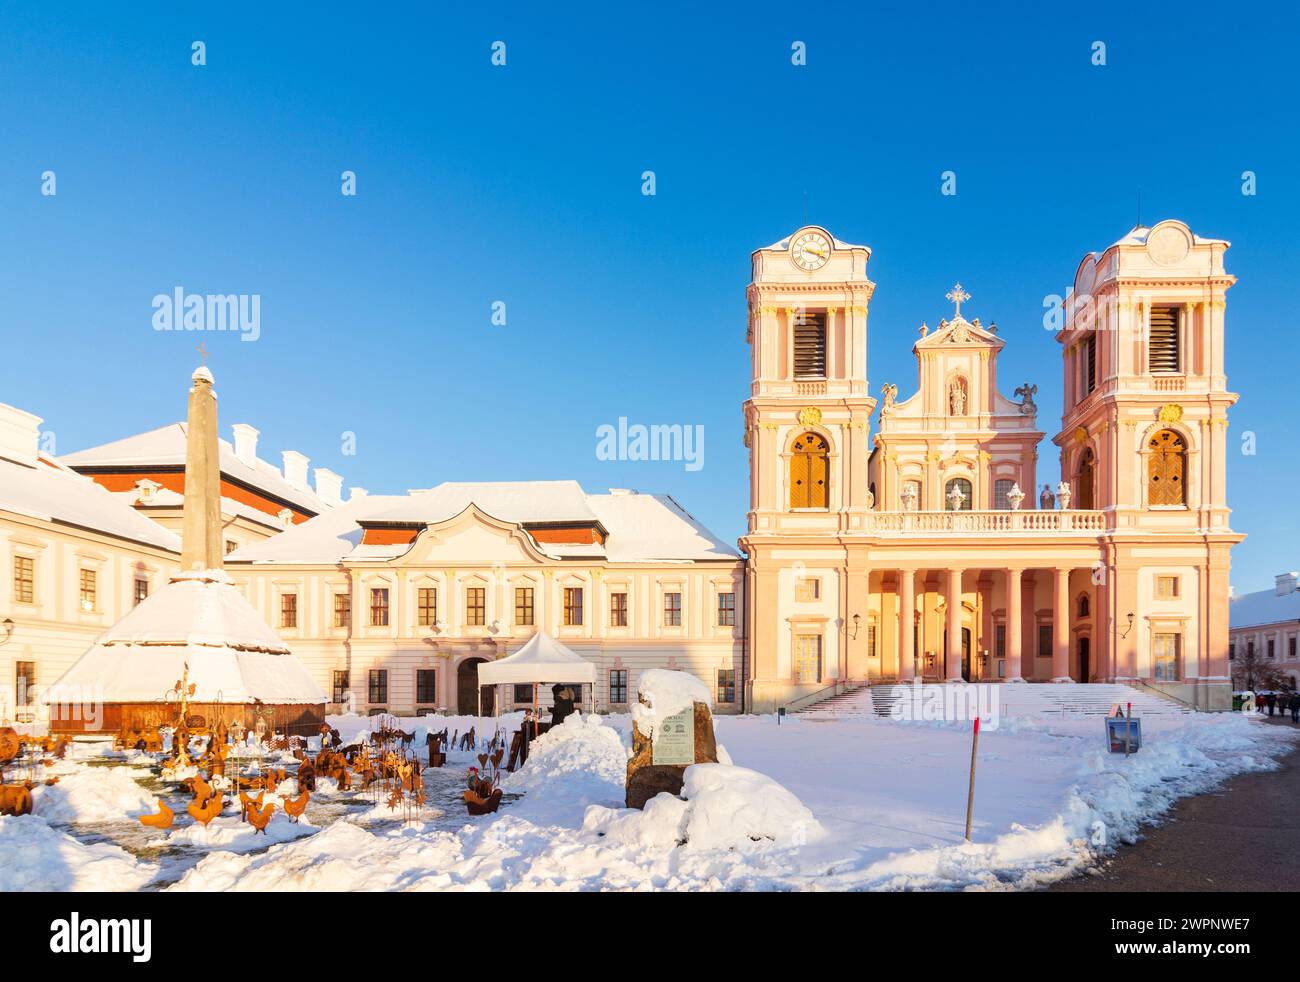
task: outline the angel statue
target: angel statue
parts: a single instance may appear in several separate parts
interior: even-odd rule
[[[892,383],[887,383],[882,386],[881,392],[883,399],[881,410],[882,415],[894,407],[898,391],[897,385]]]
[[[1038,385],[1027,382],[1014,390],[1014,395],[1022,397],[1020,408],[1021,413],[1027,415],[1036,412],[1036,405],[1034,401],[1034,397],[1038,390]]]

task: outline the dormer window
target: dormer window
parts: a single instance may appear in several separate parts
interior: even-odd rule
[[[808,312],[800,311],[794,315],[794,378],[799,379],[821,379],[826,377],[826,319],[826,312]]]
[[[1181,371],[1180,330],[1180,312],[1178,307],[1151,307],[1149,318],[1148,367],[1149,373],[1177,373]]]

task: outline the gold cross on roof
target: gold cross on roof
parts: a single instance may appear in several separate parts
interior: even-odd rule
[[[946,294],[947,299],[955,303],[955,318],[960,317],[960,307],[963,302],[970,299],[970,294],[964,291],[959,282],[954,285],[953,289]]]

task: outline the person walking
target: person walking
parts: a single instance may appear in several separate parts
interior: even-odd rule
[[[1300,691],[1292,692],[1289,702],[1289,707],[1293,724],[1300,724]]]
[[[1277,698],[1276,692],[1271,691],[1266,694],[1265,698],[1268,716],[1272,717],[1274,714]]]

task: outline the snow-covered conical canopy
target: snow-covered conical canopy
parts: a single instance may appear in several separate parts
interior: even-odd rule
[[[328,699],[303,666],[221,570],[180,573],[166,586],[147,598],[99,638],[53,688],[75,691],[98,690],[106,703],[160,701],[188,669],[188,680],[196,686],[192,701],[231,704],[322,704]]]

